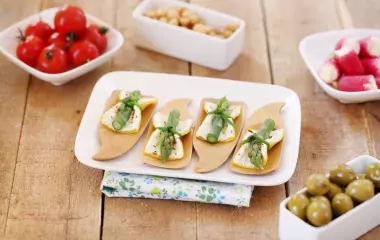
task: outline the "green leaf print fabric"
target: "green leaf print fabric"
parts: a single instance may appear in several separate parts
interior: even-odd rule
[[[164,199],[186,201],[191,201],[208,203],[232,205],[243,207],[249,207],[251,195],[253,190],[253,186],[215,182],[193,180],[164,177],[151,176],[135,174],[121,173],[105,171],[101,186],[101,191],[109,197],[151,198],[156,199]]]

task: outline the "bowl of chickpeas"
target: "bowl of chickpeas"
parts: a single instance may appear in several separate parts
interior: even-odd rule
[[[208,9],[192,4],[175,0],[145,0],[134,10],[133,15],[136,33],[135,45],[173,57],[217,70],[226,70],[237,58],[241,54],[244,42],[245,26],[245,22],[238,18],[216,11]]]
[[[305,188],[298,192],[290,196],[280,204],[280,212],[279,231],[280,239],[285,240],[309,239],[313,240],[336,239],[356,239],[380,224],[380,161],[370,156],[363,155],[356,158],[345,164],[339,164],[330,169],[329,173],[325,175],[313,173],[305,180]]]

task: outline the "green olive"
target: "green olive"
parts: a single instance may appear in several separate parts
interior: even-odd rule
[[[319,201],[323,201],[329,203],[331,202],[324,196],[318,195],[320,196],[314,196],[310,198],[311,203],[312,202]]]
[[[363,174],[357,174],[357,179],[366,179],[366,174],[362,173]]]
[[[321,201],[314,201],[309,204],[307,208],[307,218],[309,222],[313,225],[318,227],[323,226],[329,223],[332,219],[332,213],[331,206],[329,202]]]
[[[349,166],[345,164],[338,164],[334,169],[330,170],[330,181],[342,187],[346,187],[349,183],[356,179],[356,174],[354,170]]]
[[[374,186],[373,182],[367,179],[360,179],[352,182],[348,185],[345,191],[346,194],[350,196],[353,200],[359,203],[363,202],[369,199],[374,196]]]
[[[310,201],[309,201],[308,197],[304,194],[294,194],[290,199],[287,206],[290,211],[301,219],[306,220],[306,209]]]
[[[374,184],[376,188],[380,188],[380,164],[378,163],[371,163],[373,164],[369,164],[366,169],[366,178],[372,181]]]
[[[343,193],[343,190],[337,185],[333,183],[330,184],[330,189],[328,193],[327,194],[328,198],[332,200],[336,194],[337,195],[339,193]]]
[[[326,176],[319,174],[311,174],[307,179],[306,183],[307,191],[312,195],[323,195],[327,193],[330,189],[330,182]]]
[[[345,213],[354,208],[354,204],[352,199],[351,198],[351,197],[344,193],[339,193],[333,198],[332,203],[332,209],[334,213],[335,216],[337,217],[344,214]]]

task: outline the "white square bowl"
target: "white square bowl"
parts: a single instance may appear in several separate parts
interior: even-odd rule
[[[136,72],[111,72],[101,77],[94,88],[83,116],[77,135],[75,145],[75,154],[79,162],[90,167],[111,171],[171,177],[242,184],[256,186],[270,186],[279,185],[289,180],[294,173],[298,158],[301,123],[301,110],[299,98],[295,92],[282,86],[200,77],[179,75]],[[197,173],[193,171],[198,160],[197,153],[193,151],[191,162],[187,167],[180,169],[170,169],[160,168],[145,164],[141,160],[147,130],[141,137],[134,147],[125,154],[112,160],[104,161],[96,161],[91,158],[98,150],[100,145],[98,134],[99,119],[103,112],[106,101],[114,90],[120,89],[133,90],[139,89],[144,94],[155,96],[159,99],[157,110],[173,99],[180,98],[191,98],[192,100],[188,107],[189,114],[197,120],[202,99],[207,97],[218,98],[226,95],[230,101],[244,101],[247,106],[246,116],[248,117],[257,109],[272,102],[286,102],[280,113],[284,123],[284,129],[286,133],[283,140],[283,147],[279,166],[277,170],[265,175],[246,175],[235,173],[229,170],[230,157],[223,165],[208,173]]]
[[[375,195],[375,196],[341,216],[335,219],[328,224],[322,227],[315,227],[307,223],[289,211],[286,207],[291,197],[289,197],[282,201],[280,205],[279,228],[279,238],[282,240],[339,240],[352,240],[357,238],[380,224],[380,193]],[[364,173],[367,165],[379,161],[371,156],[364,155],[358,157],[347,163],[350,166],[354,169],[356,173]],[[305,188],[296,193],[306,193],[307,189]]]
[[[318,75],[318,70],[322,65],[331,55],[337,42],[341,39],[345,37],[360,39],[369,36],[380,36],[380,30],[370,29],[351,29],[349,30],[339,30],[320,33],[308,36],[301,41],[299,45],[299,50],[305,63],[319,85],[327,94],[345,104],[354,103],[359,103],[371,101],[380,100],[380,90],[375,90],[360,92],[348,92],[340,91],[326,84]]]
[[[138,38],[136,45],[141,47],[177,58],[186,61],[194,63],[217,70],[225,70],[231,65],[242,52],[244,43],[245,27],[245,22],[238,18],[222,13],[184,2],[172,0],[144,0],[133,12],[133,16]],[[229,24],[235,23],[239,24],[239,28],[234,32],[232,36],[226,39],[214,37],[191,30],[177,26],[173,26],[144,16],[143,14],[149,10],[158,8],[161,7],[165,8],[172,7],[178,8],[183,7],[198,14],[205,22],[208,25],[215,28],[222,28]]]
[[[16,37],[19,35],[18,29],[25,30],[28,24],[36,22],[41,18],[52,27],[54,27],[54,16],[58,9],[59,8],[51,8],[42,11],[23,20],[15,24],[0,32],[0,52],[5,55],[8,59],[29,73],[38,78],[58,86],[66,83],[73,79],[78,77],[100,66],[115,54],[122,45],[124,41],[122,34],[104,22],[86,13],[87,23],[90,24],[95,24],[106,27],[110,30],[107,34],[108,45],[104,53],[97,58],[79,67],[57,74],[51,74],[45,73],[27,65],[17,58],[16,53],[16,49],[18,42]]]

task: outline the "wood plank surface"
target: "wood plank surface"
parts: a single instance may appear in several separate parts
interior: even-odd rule
[[[29,81],[29,74],[12,63],[5,57],[1,54],[0,59],[0,118],[2,122],[0,125],[0,210],[0,240],[4,237],[12,187],[17,154],[22,126]],[[32,0],[22,4],[23,1],[17,0],[5,0],[0,3],[0,31],[10,26],[21,19],[40,11],[40,0]],[[17,36],[8,36],[12,38],[16,39]]]
[[[213,205],[197,203],[197,239],[278,239],[278,207],[280,202],[286,197],[285,192],[285,185],[284,184],[274,187],[256,187],[254,190],[250,208],[239,208],[231,206]],[[243,53],[230,68],[223,72],[213,70],[192,64],[192,75],[241,80],[253,82],[271,83],[271,77],[266,44],[265,28],[264,17],[260,0],[191,0],[192,3],[204,6],[208,8],[227,13],[243,19],[246,23],[246,31],[245,44]]]
[[[104,208],[103,239],[128,239],[132,240],[137,239],[141,240],[148,239],[196,239],[196,210],[195,203],[189,202],[145,199],[111,198],[105,197]],[[133,9],[139,4],[140,0],[117,0],[115,6],[116,28],[121,31],[125,39],[125,44],[114,59],[112,65],[113,70],[128,70],[154,72],[158,72],[175,73],[187,75],[189,71],[187,62],[182,61],[152,52],[137,48],[133,45],[138,40],[135,36],[133,27],[132,16]]]
[[[91,169],[82,165],[75,159],[73,150],[76,133],[90,94],[94,85],[101,75],[109,71],[109,62],[96,70],[79,78],[64,86],[57,87],[32,77],[29,93],[17,162],[5,238],[10,239],[97,239],[100,235],[101,215],[101,194],[98,189],[102,175],[102,171]],[[114,7],[112,1],[101,7],[89,0],[73,1],[71,2],[79,5],[88,12],[112,24]],[[53,1],[47,0],[42,5],[43,9],[63,5],[64,1]],[[12,8],[17,9],[19,5],[12,5]]]
[[[371,28],[380,29],[380,23],[379,19],[380,5],[378,1],[374,0],[364,0],[360,1],[346,0],[347,9],[352,20],[353,26],[357,28]],[[367,103],[365,105],[368,127],[368,135],[369,139],[368,142],[370,146],[371,152],[372,155],[379,159],[380,157],[380,101],[375,102]],[[363,240],[380,239],[380,225],[362,237]]]

